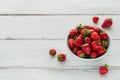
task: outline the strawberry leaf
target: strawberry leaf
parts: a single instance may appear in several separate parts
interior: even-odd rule
[[[85,54],[83,53],[81,53],[80,57],[83,58],[85,57]]]
[[[104,48],[108,47],[108,41],[102,40],[102,44]]]
[[[59,56],[57,57],[60,62],[62,60],[62,56]]]
[[[91,31],[87,29],[84,31],[84,37],[88,37],[90,35]]]

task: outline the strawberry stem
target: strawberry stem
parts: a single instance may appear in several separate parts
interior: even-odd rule
[[[108,64],[104,64],[104,67],[109,68],[109,65]]]
[[[108,18],[111,20],[112,22],[112,18]]]
[[[82,29],[83,29],[83,27],[81,23],[80,25],[75,28],[79,31]]]

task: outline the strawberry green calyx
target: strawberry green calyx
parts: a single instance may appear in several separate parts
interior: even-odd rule
[[[84,31],[84,37],[88,37],[90,35],[91,31],[87,29]]]
[[[80,25],[75,28],[79,31],[83,29],[83,27],[81,23]]]
[[[104,64],[104,67],[109,68],[110,66],[108,64]]]
[[[74,40],[79,36],[74,36],[73,38]]]
[[[54,53],[56,52],[52,51],[49,53],[54,56],[56,54]]]
[[[81,53],[80,58],[84,58],[85,56],[85,54],[83,53]]]
[[[86,29],[84,33],[84,37],[88,37],[90,34],[91,33],[90,30]]]
[[[104,48],[108,47],[108,41],[102,40],[102,44]]]
[[[108,18],[111,20],[112,22],[112,18]]]
[[[60,61],[62,60],[62,56],[58,55],[60,56],[57,56],[59,62]]]

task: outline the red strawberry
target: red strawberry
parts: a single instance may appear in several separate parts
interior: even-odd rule
[[[91,39],[88,37],[85,38],[85,43],[89,43],[90,44],[91,43]]]
[[[74,40],[73,39],[69,39],[68,42],[69,47],[72,48],[74,47]]]
[[[97,57],[97,53],[95,52],[93,52],[89,55],[93,58],[96,58]]]
[[[78,32],[76,28],[74,29],[72,29],[69,34],[69,36],[77,36],[78,34]]]
[[[104,32],[102,33],[100,33],[100,35],[101,39],[106,40],[108,40],[108,34]]]
[[[49,55],[54,56],[56,55],[56,50],[54,49],[50,49],[49,51]]]
[[[108,69],[109,65],[105,64],[104,66],[100,66],[99,71],[100,76],[101,75],[106,75],[104,74],[108,73]]]
[[[79,49],[76,47],[74,48],[72,49],[74,50],[72,50],[74,54],[78,54],[77,53]]]
[[[85,37],[88,37],[90,35],[91,31],[88,29],[82,29],[80,33],[82,35]]]
[[[99,47],[100,49],[101,43],[100,41],[99,41],[92,41],[91,46],[93,51],[98,51]]]
[[[98,16],[94,16],[92,19],[93,23],[97,24],[98,23],[99,17]]]
[[[86,43],[82,45],[82,49],[83,51],[86,55],[90,55],[91,49],[90,50],[90,45],[87,43]]]
[[[84,35],[84,33],[86,29],[82,29],[80,33],[83,37]]]
[[[105,19],[102,25],[102,28],[108,28],[112,26],[113,22],[112,23],[112,18],[108,18],[106,19]]]
[[[77,56],[83,58],[85,57],[85,53],[81,50],[77,52]]]
[[[84,38],[84,36],[80,34],[78,37]]]
[[[100,32],[100,28],[99,28],[95,26],[89,26],[86,28],[90,29],[94,29],[93,30],[99,33]]]
[[[103,47],[104,46],[100,46],[99,51],[98,49],[98,54],[99,56],[103,55],[106,51]]]
[[[90,36],[92,38],[90,39],[96,40],[100,40],[100,37],[97,32],[92,32]]]
[[[75,45],[76,47],[80,47],[84,42],[83,38],[81,37],[77,37],[75,40]]]
[[[96,31],[92,29],[89,29],[91,33],[94,32]]]
[[[63,62],[66,60],[66,54],[61,53],[57,55],[57,57],[58,61]]]

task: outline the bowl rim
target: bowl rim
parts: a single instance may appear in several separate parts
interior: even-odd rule
[[[108,35],[109,39],[108,40],[109,44],[107,49],[105,53],[105,54],[102,55],[96,58],[90,59],[81,58],[74,54],[70,49],[68,43],[68,37],[69,33],[68,31],[67,36],[65,40],[66,41],[66,45],[70,52],[72,54],[76,57],[84,61],[95,61],[100,59],[107,55],[108,51],[110,47],[110,43],[111,43],[110,37],[107,31],[102,28],[98,27],[99,28],[102,30],[104,30]],[[90,26],[92,25],[87,25]],[[95,27],[97,27],[96,25]]]

